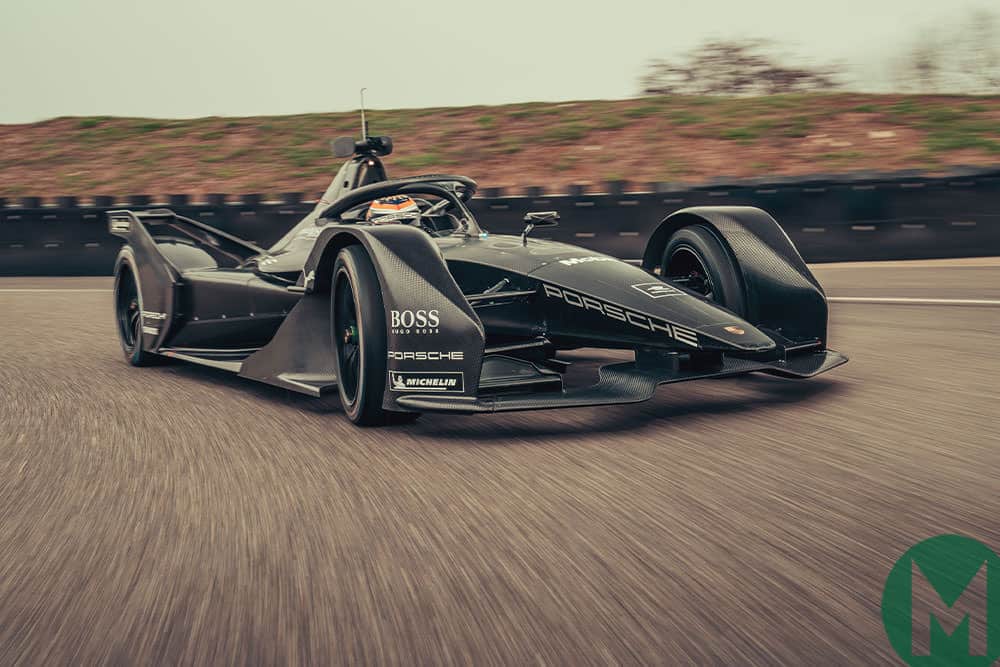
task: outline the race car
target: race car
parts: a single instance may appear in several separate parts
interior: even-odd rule
[[[116,328],[127,362],[138,367],[169,357],[223,369],[245,377],[317,397],[336,391],[348,419],[362,426],[408,421],[426,412],[483,413],[630,403],[650,399],[660,384],[757,372],[794,378],[812,377],[846,362],[846,356],[827,348],[827,304],[824,292],[781,227],[763,210],[747,207],[700,207],[683,209],[665,217],[648,242],[641,267],[595,251],[531,236],[533,229],[559,224],[556,212],[528,212],[521,235],[492,235],[481,227],[467,204],[478,184],[467,176],[435,174],[389,180],[381,159],[392,152],[389,137],[338,138],[334,154],[348,158],[315,209],[267,249],[166,209],[110,211],[109,230],[126,240],[113,269]],[[579,347],[633,351],[634,360],[603,365],[596,383],[577,387],[563,380],[570,363],[559,354]]]

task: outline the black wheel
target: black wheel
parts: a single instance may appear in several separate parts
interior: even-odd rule
[[[695,292],[741,316],[745,315],[746,306],[738,265],[710,227],[703,225],[692,225],[678,230],[670,237],[661,260],[661,277]]]
[[[340,251],[335,262],[331,284],[331,317],[332,347],[336,353],[338,391],[343,409],[350,420],[359,425],[376,425],[405,422],[417,418],[418,414],[389,412],[382,408],[387,372],[387,343],[385,315],[380,285],[370,258],[361,246],[348,246]]]
[[[126,263],[121,266],[116,276],[114,294],[116,327],[119,339],[126,361],[133,366],[144,366],[152,364],[156,356],[142,349],[142,301],[136,278],[130,265]]]

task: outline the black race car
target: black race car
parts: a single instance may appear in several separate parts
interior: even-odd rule
[[[346,137],[335,142],[335,154],[349,158],[312,212],[267,250],[166,209],[108,212],[110,231],[126,240],[116,263],[114,295],[117,329],[127,362],[140,367],[164,356],[199,363],[314,396],[337,390],[346,415],[357,425],[404,421],[425,412],[476,413],[628,403],[649,399],[659,384],[756,372],[799,378],[810,377],[846,362],[845,356],[826,348],[827,303],[822,289],[776,221],[762,210],[748,207],[687,208],[667,216],[649,240],[642,268],[584,248],[530,237],[532,229],[557,224],[554,212],[528,213],[521,236],[491,235],[480,227],[466,204],[477,184],[465,176],[431,175],[388,180],[380,158],[392,152],[388,137],[370,137],[358,142]],[[633,350],[635,360],[603,366],[597,384],[580,387],[563,386],[566,363],[558,352],[581,347]]]

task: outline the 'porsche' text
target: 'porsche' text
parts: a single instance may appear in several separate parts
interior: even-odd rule
[[[548,284],[542,284],[547,297],[559,299],[572,306],[587,310],[592,310],[608,318],[623,322],[647,331],[662,333],[679,342],[692,347],[699,347],[697,335],[695,331],[637,312]]]
[[[439,361],[457,361],[464,360],[464,351],[388,351],[388,359],[393,360]]]

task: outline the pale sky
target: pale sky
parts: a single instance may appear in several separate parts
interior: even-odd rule
[[[965,19],[970,8],[994,5],[980,0],[925,2],[910,0],[699,0],[633,0],[562,2],[539,0],[452,1],[431,0],[347,2],[340,0],[0,0],[0,123],[29,122],[57,116],[100,115],[164,117],[281,114],[357,109],[359,88],[366,86],[369,106],[377,108],[442,106],[546,100],[621,98],[635,95],[644,63],[650,58],[675,56],[713,37],[761,37],[779,40],[787,52],[807,56],[818,62],[835,60],[851,64],[857,81],[870,89],[887,80],[886,57],[934,26]]]

